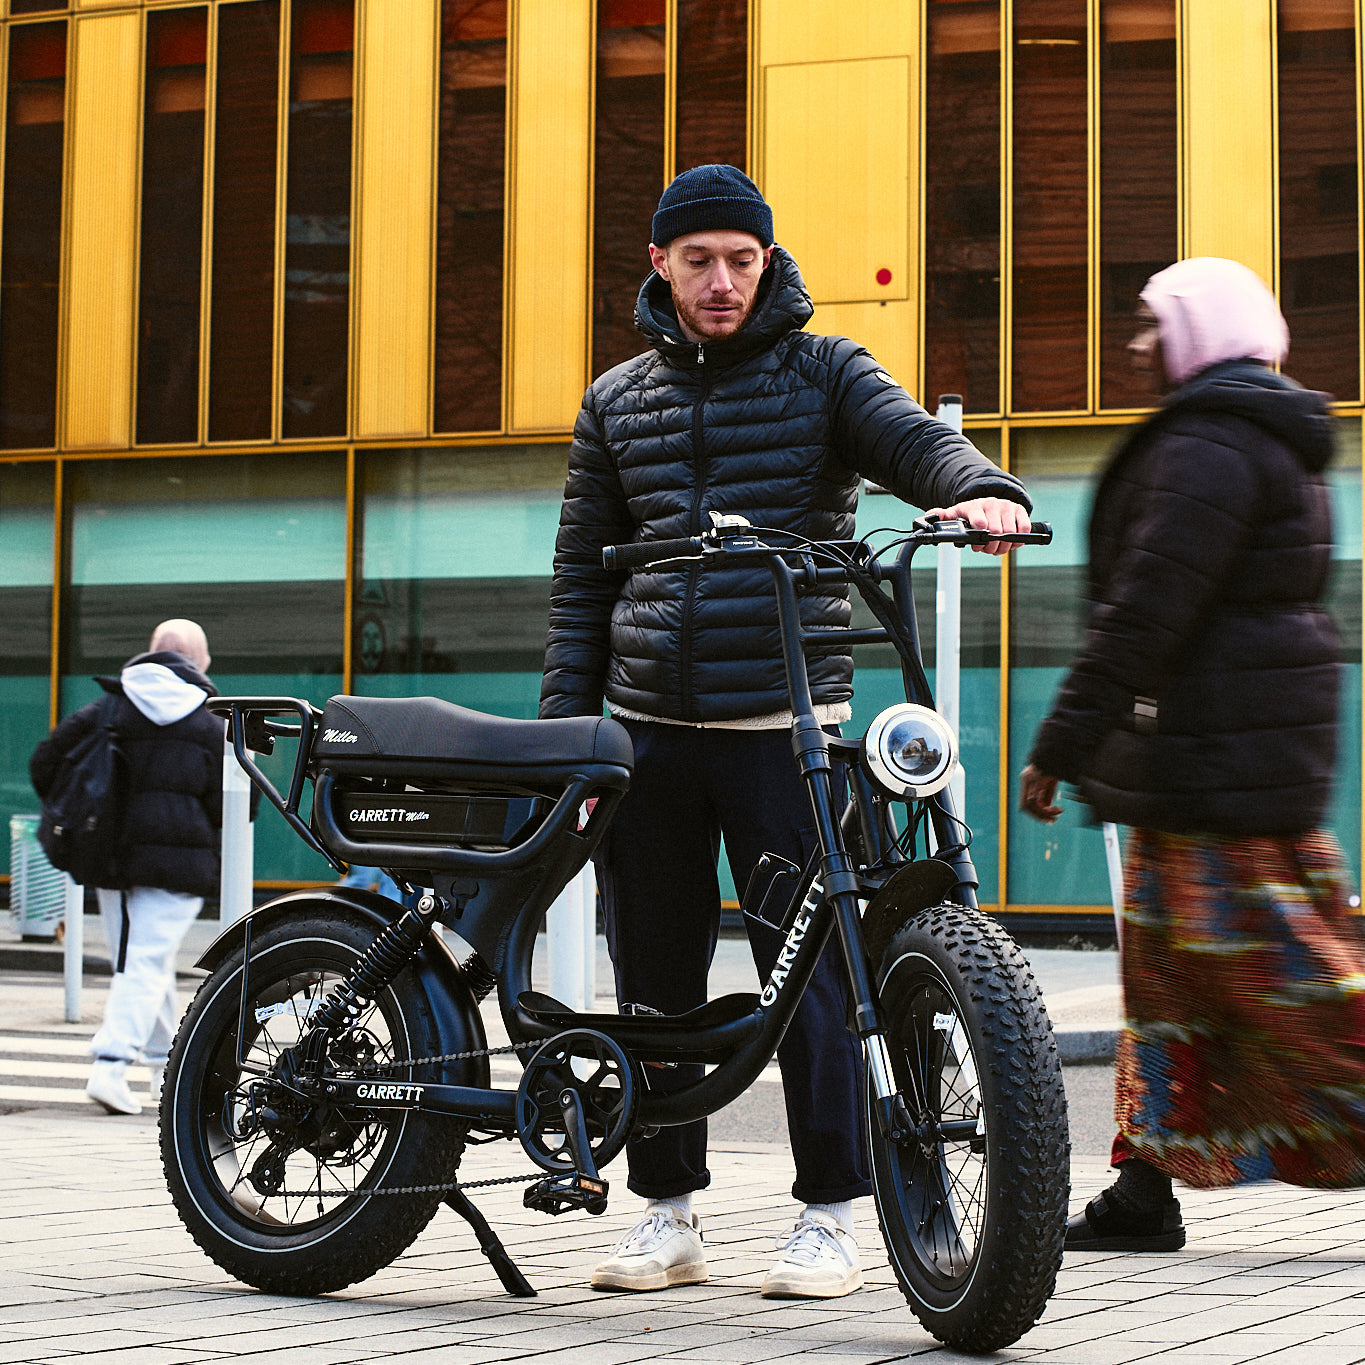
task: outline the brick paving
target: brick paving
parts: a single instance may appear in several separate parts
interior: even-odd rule
[[[905,1307],[876,1241],[870,1201],[858,1208],[868,1286],[839,1302],[768,1302],[756,1292],[788,1211],[789,1157],[775,1144],[732,1144],[713,1153],[714,1186],[701,1199],[713,1278],[709,1283],[646,1296],[596,1295],[583,1284],[601,1249],[629,1223],[636,1202],[628,1196],[600,1220],[576,1214],[556,1220],[522,1210],[518,1186],[481,1191],[478,1200],[540,1296],[526,1301],[506,1296],[461,1221],[443,1209],[405,1257],[370,1280],[324,1299],[302,1300],[259,1294],[230,1279],[203,1256],[178,1223],[162,1183],[153,1118],[108,1118],[35,1108],[0,1117],[0,1362],[88,1359],[153,1365],[212,1360],[300,1365],[411,1356],[458,1362],[758,1362],[806,1357],[826,1365],[963,1359],[933,1342]],[[1182,1192],[1191,1243],[1181,1254],[1068,1257],[1041,1325],[998,1359],[1101,1365],[1135,1362],[1309,1362],[1320,1365],[1365,1361],[1365,1193],[1322,1193],[1254,1186],[1220,1192]],[[517,1148],[500,1144],[472,1153],[461,1172],[468,1180],[521,1168]],[[1088,1196],[1107,1181],[1101,1161],[1090,1158],[1074,1168],[1075,1198]]]

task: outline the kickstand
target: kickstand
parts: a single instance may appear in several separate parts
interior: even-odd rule
[[[507,1292],[516,1297],[537,1297],[537,1292],[529,1283],[509,1255],[485,1218],[476,1208],[462,1189],[457,1186],[447,1191],[444,1202],[469,1223],[475,1234],[481,1251],[487,1258]]]

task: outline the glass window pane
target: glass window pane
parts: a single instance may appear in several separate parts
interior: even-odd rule
[[[0,606],[5,622],[5,649],[0,654],[0,828],[7,828],[9,815],[38,813],[38,803],[28,778],[28,758],[48,730],[51,656],[54,489],[54,469],[50,462],[0,464]]]
[[[1359,241],[1355,6],[1352,0],[1281,0],[1278,7],[1280,288],[1282,307],[1291,330],[1291,351],[1285,368],[1305,385],[1329,391],[1339,402],[1359,399]]]
[[[9,11],[11,15],[22,15],[68,9],[69,0],[10,0]]]
[[[282,431],[286,437],[344,436],[348,425],[348,334],[350,279],[350,222],[354,0],[296,0],[292,12],[285,280]]]
[[[271,410],[273,381],[276,182],[280,27],[279,0],[218,6],[213,206],[212,301],[210,344],[209,437],[213,440],[268,439],[272,434]]]
[[[997,0],[930,0],[927,17],[928,29],[925,205],[926,209],[925,392],[931,403],[938,394],[961,394],[967,411],[994,413],[1000,408],[1000,254],[1001,162],[1000,139],[1000,7]]]
[[[678,0],[676,26],[676,119],[675,158],[678,171],[704,164],[726,163],[743,169],[746,165],[747,82],[749,57],[747,0]]]
[[[1103,407],[1150,407],[1154,396],[1129,365],[1126,346],[1132,335],[1139,292],[1153,273],[1173,262],[1177,254],[1177,168],[1178,108],[1175,0],[1103,0],[1101,7],[1100,80],[1100,402]]]
[[[61,253],[66,42],[67,24],[57,23],[11,27],[6,106],[3,235],[0,241],[0,448],[54,446]]]
[[[503,262],[507,43],[507,0],[443,0],[437,200],[435,395],[434,427],[437,432],[495,430],[501,427]]]
[[[1015,0],[1013,42],[1014,98],[1013,121],[1013,311],[1011,408],[1015,411],[1045,411],[1084,408],[1087,402],[1088,232],[1088,179],[1087,0]]]
[[[357,562],[353,631],[353,689],[360,695],[435,695],[491,713],[528,718],[537,715],[554,548],[567,465],[567,446],[535,445],[362,452],[358,458]]]
[[[285,462],[272,452],[249,455],[202,458],[85,461],[68,466],[65,488],[68,553],[63,625],[62,711],[66,713],[98,694],[91,675],[117,671],[128,657],[146,648],[151,631],[160,620],[184,615],[204,625],[213,659],[211,677],[223,693],[300,696],[320,705],[342,688],[345,563],[345,462],[337,455],[295,453]],[[333,875],[268,809],[261,814],[256,835],[256,876],[262,879],[327,878]],[[269,769],[277,783],[284,778],[284,745]]]
[[[665,0],[598,0],[595,138],[593,275],[593,374],[598,374],[646,349],[632,321],[639,287],[649,270],[650,222],[663,187],[664,139]]]
[[[1102,830],[1089,822],[1086,808],[1077,800],[1064,800],[1064,814],[1049,827],[1016,812],[1017,778],[1080,643],[1084,624],[1088,518],[1096,475],[1127,427],[1016,430],[1011,439],[1011,469],[1024,481],[1040,518],[1052,522],[1055,537],[1049,547],[1027,547],[1012,568],[1010,595],[1010,795],[1008,901],[1011,906],[1107,906],[1110,899]]]
[[[160,11],[148,15],[143,156],[138,355],[137,439],[141,442],[195,442],[198,433],[199,344],[207,34],[207,8]]]

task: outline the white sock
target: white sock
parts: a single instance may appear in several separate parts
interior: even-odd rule
[[[676,1211],[676,1215],[681,1221],[690,1223],[692,1218],[692,1192],[669,1197],[657,1198],[651,1198],[648,1202],[655,1205],[665,1205]]]
[[[825,1214],[835,1219],[841,1228],[852,1237],[854,1233],[852,1214],[852,1200],[833,1203],[810,1203],[805,1206],[805,1214],[817,1211]]]

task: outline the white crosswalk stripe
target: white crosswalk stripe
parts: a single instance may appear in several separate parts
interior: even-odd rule
[[[84,1096],[84,1085],[90,1071],[89,1038],[0,1030],[0,1102],[88,1107],[92,1113],[101,1112]],[[133,1065],[128,1070],[129,1083],[136,1094],[145,1095],[149,1082],[148,1067]]]

